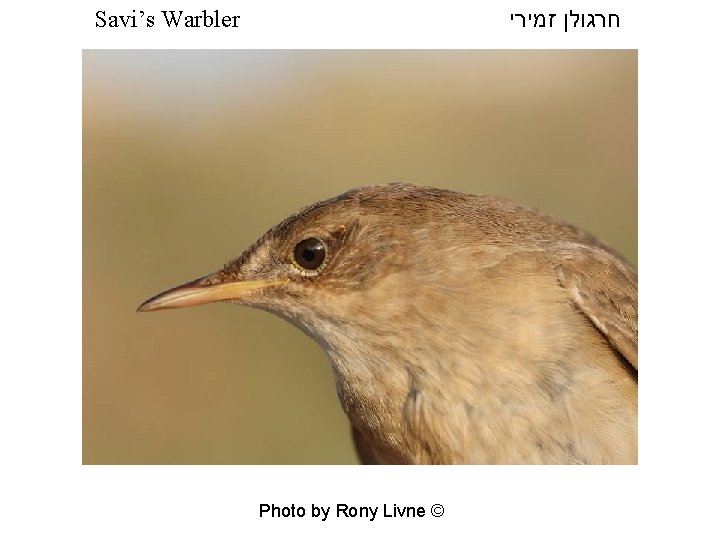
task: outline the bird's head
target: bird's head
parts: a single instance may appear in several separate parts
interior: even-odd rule
[[[428,201],[417,195],[423,188],[407,184],[389,184],[355,189],[337,197],[314,204],[289,217],[271,229],[239,256],[217,271],[154,296],[140,306],[137,311],[150,311],[195,306],[222,301],[257,307],[278,314],[319,337],[309,326],[341,324],[343,320],[353,320],[362,314],[348,312],[377,297],[377,282],[408,267],[422,268],[417,259],[424,251],[441,262],[443,246],[427,244],[427,236],[433,233],[430,216],[425,215]],[[365,305],[370,318],[376,306]],[[414,243],[428,249],[412,249]],[[368,290],[374,290],[376,294],[364,295]],[[353,302],[351,306],[343,300],[351,298]]]

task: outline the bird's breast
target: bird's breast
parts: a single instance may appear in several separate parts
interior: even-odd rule
[[[340,401],[351,422],[381,463],[630,463],[637,459],[637,384],[623,367],[616,352],[585,316],[577,310],[552,275],[524,265],[524,260],[509,258],[503,264],[488,268],[471,280],[415,285],[411,294],[401,295],[401,283],[388,283],[381,296],[373,297],[381,289],[345,298],[345,308],[353,317],[339,318],[314,328],[333,365]]]

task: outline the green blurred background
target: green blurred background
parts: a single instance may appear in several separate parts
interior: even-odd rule
[[[220,267],[277,222],[304,205],[362,184],[402,180],[466,191],[500,195],[551,212],[589,230],[637,262],[637,51],[161,51],[84,51],[83,70],[83,463],[356,463],[347,423],[336,397],[331,371],[320,347],[289,324],[264,312],[224,304],[150,314],[136,314],[136,306],[149,296]]]

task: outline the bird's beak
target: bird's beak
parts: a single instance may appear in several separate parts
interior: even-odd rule
[[[147,300],[138,307],[137,311],[142,312],[196,306],[226,300],[236,300],[240,299],[249,292],[286,282],[286,280],[258,281],[241,281],[219,282],[217,274],[210,275],[194,280],[161,293]]]

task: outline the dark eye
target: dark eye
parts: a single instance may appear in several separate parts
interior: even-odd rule
[[[326,257],[326,247],[323,241],[315,237],[310,237],[299,242],[295,247],[293,253],[295,262],[302,268],[308,270],[317,270],[322,264]]]

